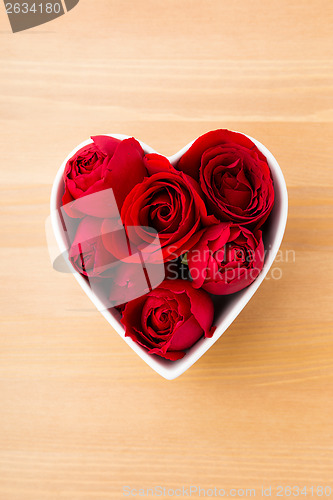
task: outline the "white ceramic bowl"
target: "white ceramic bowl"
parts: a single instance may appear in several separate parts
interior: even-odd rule
[[[125,335],[123,327],[120,322],[120,314],[116,311],[112,313],[105,309],[86,282],[79,273],[73,273],[82,288],[104,317],[130,347],[152,368],[163,377],[170,380],[178,377],[190,367],[217,341],[239,314],[249,301],[264,279],[274,260],[281,244],[286,225],[288,208],[288,196],[284,176],[277,161],[270,151],[258,141],[248,136],[266,157],[273,176],[275,193],[275,203],[269,219],[268,227],[265,233],[265,243],[266,256],[263,269],[258,277],[250,286],[235,294],[215,299],[215,305],[218,300],[222,303],[220,312],[216,307],[215,319],[214,323],[217,328],[212,338],[202,338],[190,349],[182,359],[175,361],[169,361],[155,355],[151,355],[143,348]],[[61,205],[62,189],[62,176],[67,162],[79,149],[92,142],[91,138],[77,146],[66,158],[60,168],[54,181],[51,196],[51,221],[55,238],[60,251],[64,256],[67,252],[66,239],[57,212]],[[167,158],[174,166],[194,142],[194,140],[177,153]],[[150,153],[157,152],[150,147],[139,141],[144,151]],[[125,139],[130,136],[118,134],[104,134],[119,139]]]

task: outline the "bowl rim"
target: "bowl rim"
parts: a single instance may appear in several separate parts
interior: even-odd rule
[[[150,367],[167,380],[171,380],[177,378],[192,366],[220,338],[250,300],[263,281],[273,263],[281,244],[285,230],[288,213],[288,194],[285,180],[281,169],[275,157],[261,142],[242,132],[238,132],[251,140],[266,157],[272,173],[275,192],[278,187],[280,198],[280,205],[273,208],[278,211],[278,222],[275,236],[261,272],[254,282],[242,291],[242,295],[236,301],[227,316],[217,327],[212,338],[202,338],[190,349],[182,359],[175,361],[169,361],[154,355],[149,354],[146,350],[129,337],[125,337],[124,329],[116,317],[109,311],[104,309],[102,304],[93,292],[84,278],[77,272],[72,272],[83,290],[112,327],[121,337]],[[62,176],[68,160],[78,151],[85,146],[94,142],[91,138],[82,142],[69,153],[59,168],[54,180],[51,193],[50,204],[52,229],[60,252],[66,255],[67,248],[60,220],[57,214],[59,209],[57,202],[62,184]],[[176,153],[166,157],[174,166],[196,140],[196,138]],[[160,153],[140,140],[137,139],[145,153]],[[124,134],[99,134],[122,140],[132,137]]]

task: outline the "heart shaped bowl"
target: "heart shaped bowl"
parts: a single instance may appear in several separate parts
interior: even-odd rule
[[[135,352],[153,369],[163,377],[169,380],[175,379],[182,374],[196,362],[221,336],[240,313],[262,283],[270,268],[278,252],[284,233],[287,219],[288,207],[288,195],[284,176],[277,161],[271,152],[258,141],[247,135],[266,157],[273,177],[275,193],[275,201],[273,209],[266,224],[265,230],[263,234],[265,249],[265,260],[263,268],[260,274],[252,284],[243,290],[231,295],[214,297],[215,314],[214,323],[217,328],[212,338],[202,338],[193,346],[189,349],[184,357],[176,361],[170,361],[148,353],[145,349],[136,343],[130,338],[126,336],[120,320],[120,313],[116,310],[106,310],[82,276],[74,271],[68,260],[68,265],[81,287],[112,327]],[[63,192],[62,176],[67,162],[79,149],[91,143],[91,139],[83,142],[74,149],[63,162],[55,178],[52,190],[50,203],[52,228],[57,245],[61,254],[68,255],[65,234],[59,217],[57,217],[58,210],[61,206],[61,200]],[[176,165],[182,156],[194,142],[194,140],[178,152],[168,158],[172,165]],[[154,149],[139,141],[145,153],[157,153]],[[103,134],[122,140],[131,137],[121,134]]]

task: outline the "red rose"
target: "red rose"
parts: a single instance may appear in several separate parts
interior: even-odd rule
[[[147,173],[143,160],[144,153],[139,143],[133,137],[122,141],[108,136],[97,136],[92,138],[94,142],[82,148],[67,162],[64,174],[65,191],[62,200],[66,213],[72,217],[81,217],[86,214],[98,217],[115,217],[120,209],[126,196],[135,185],[143,180]],[[113,198],[109,191],[101,195],[97,201],[95,196],[92,200],[82,198],[107,189],[112,190],[118,207],[112,202]]]
[[[264,249],[261,230],[253,233],[244,227],[226,223],[222,223],[205,229],[198,242],[187,255],[187,260],[194,287],[199,288],[201,287],[211,294],[224,295],[238,292],[252,283],[260,273],[264,262]]]
[[[163,156],[156,153],[150,153],[145,155],[144,159],[144,163],[149,175],[152,175],[156,173],[165,172],[179,172],[171,164],[167,158]]]
[[[258,228],[264,223],[272,209],[274,201],[274,194],[273,183],[270,170],[265,157],[259,150],[252,141],[242,134],[221,129],[207,133],[197,139],[179,161],[177,166],[180,170],[198,180],[203,191],[206,196],[209,209],[222,221],[231,221],[243,225]]]
[[[75,234],[75,236],[69,250],[69,259],[76,270],[85,276],[94,277],[102,275],[107,271],[110,270],[111,265],[115,260],[114,256],[109,253],[104,246],[101,231],[103,219],[86,216],[81,220]]]
[[[196,233],[200,228],[217,222],[214,216],[208,216],[199,186],[196,181],[173,168],[163,156],[159,162],[157,156],[147,158],[154,164],[154,171],[161,170],[155,173],[133,188],[124,201],[121,212],[121,217],[125,227],[135,226],[135,236],[134,242],[138,247],[140,242],[151,242],[151,234],[147,228],[152,227],[158,232],[159,242],[162,248],[164,261],[173,259],[190,249],[200,236]],[[112,242],[108,243],[106,236],[105,246],[113,253]],[[108,233],[109,229],[105,228],[104,233]],[[152,261],[154,257],[152,252]]]
[[[69,259],[76,271],[89,279],[89,284],[97,296],[102,299],[107,308],[130,301],[147,293],[157,286],[164,280],[165,274],[163,262],[153,265],[145,262],[146,255],[145,248],[141,248],[140,255],[133,245],[128,246],[128,236],[122,226],[121,230],[115,220],[107,220],[114,225],[110,227],[110,233],[116,242],[119,253],[116,257],[105,249],[103,235],[103,219],[87,216],[80,221],[76,231],[73,226],[68,232],[69,239],[73,238],[69,251]],[[162,254],[160,250],[160,258],[162,261]]]
[[[136,342],[147,349],[150,354],[155,354],[167,359],[174,360],[182,358],[185,354],[185,350],[189,348],[203,336],[210,337],[213,333],[212,325],[214,313],[212,301],[208,294],[201,290],[195,290],[190,282],[180,280],[170,281],[166,280],[155,289],[146,295],[126,304],[121,321],[125,329],[125,335],[130,337]]]

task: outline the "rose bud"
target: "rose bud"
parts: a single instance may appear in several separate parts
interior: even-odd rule
[[[125,329],[125,335],[130,337],[136,342],[147,349],[150,354],[154,354],[170,360],[176,360],[182,358],[188,349],[203,336],[211,337],[214,331],[212,326],[214,311],[212,300],[206,292],[194,289],[191,282],[179,280],[171,281],[166,279],[163,283],[146,295],[127,303],[124,309],[121,321]]]
[[[251,284],[259,274],[263,266],[264,260],[264,248],[261,231],[258,230],[254,233],[241,226],[225,223],[220,223],[204,230],[199,241],[187,255],[188,264],[194,287],[203,289],[212,294],[219,295],[225,295],[237,292]]]
[[[150,227],[157,231],[162,249],[164,261],[172,260],[189,250],[198,239],[197,231],[203,227],[218,222],[214,216],[207,216],[207,212],[198,183],[188,176],[172,168],[167,170],[164,159],[160,165],[161,171],[155,173],[133,188],[124,201],[121,212],[121,218],[125,227],[135,226],[136,238],[133,242],[139,246],[140,242],[151,242],[151,233],[146,229]],[[157,161],[155,157],[154,162],[154,169],[157,170]],[[107,240],[105,244],[108,249]],[[154,256],[152,251],[152,261]]]
[[[259,228],[266,220],[272,209],[274,201],[274,193],[272,176],[266,158],[249,138],[242,134],[221,129],[207,133],[197,139],[179,161],[177,166],[180,170],[198,180],[203,191],[206,196],[208,205],[213,214],[221,221],[229,221],[253,228]]]
[[[122,141],[108,136],[97,136],[92,138],[94,142],[82,148],[67,162],[63,176],[65,187],[62,203],[67,214],[72,217],[81,217],[86,214],[98,217],[116,217],[126,196],[135,185],[143,180],[147,173],[143,160],[144,153],[139,143],[133,137]],[[110,196],[106,191],[106,196],[101,195],[97,202],[95,197],[89,201],[81,198],[112,188],[116,203],[110,202]]]

